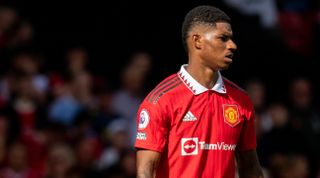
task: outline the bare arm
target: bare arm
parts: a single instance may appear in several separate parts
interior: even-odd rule
[[[237,160],[239,175],[240,178],[263,178],[262,170],[261,169],[257,155],[256,151],[255,150],[251,150],[249,151],[239,151],[236,156],[237,158]]]
[[[137,153],[137,178],[154,178],[156,174],[156,169],[160,160],[161,154],[161,153],[149,150],[138,150]]]

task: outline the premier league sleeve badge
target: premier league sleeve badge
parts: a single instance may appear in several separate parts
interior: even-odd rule
[[[139,116],[139,120],[138,129],[145,129],[149,123],[150,119],[150,117],[148,111],[146,109],[142,109]]]

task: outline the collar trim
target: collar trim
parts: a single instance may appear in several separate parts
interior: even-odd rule
[[[178,75],[183,82],[190,90],[194,95],[198,95],[205,92],[210,89],[203,86],[198,82],[187,72],[186,68],[188,65],[189,64],[185,64],[183,65],[182,65],[180,70],[178,73]],[[216,91],[216,92],[224,94],[226,93],[226,89],[221,75],[219,71],[216,73],[218,74],[218,78],[215,84],[210,90]]]

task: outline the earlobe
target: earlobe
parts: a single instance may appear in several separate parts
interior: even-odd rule
[[[192,37],[192,40],[194,44],[194,47],[197,49],[201,49],[202,48],[201,37],[200,35],[196,34],[195,33]]]

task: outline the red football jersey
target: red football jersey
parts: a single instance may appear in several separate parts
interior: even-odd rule
[[[163,81],[153,90],[149,94],[142,103],[138,112],[137,121],[137,134],[135,147],[145,149],[161,152],[161,159],[157,171],[157,178],[235,178],[235,152],[238,150],[251,150],[256,148],[256,141],[254,117],[254,110],[251,101],[246,93],[234,84],[222,77],[220,72],[216,83],[213,88],[207,89],[196,81],[185,69],[186,65],[183,65],[177,74],[172,75]]]

